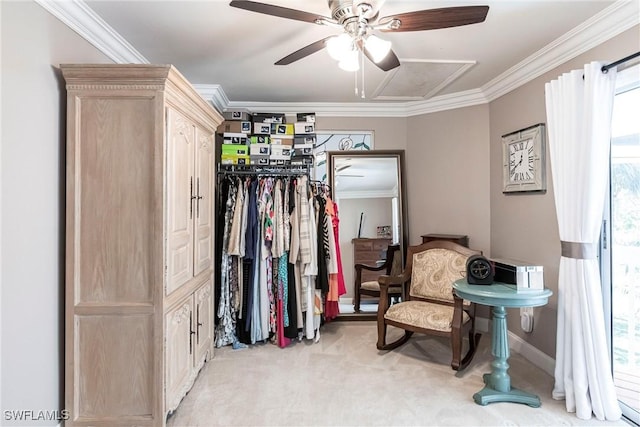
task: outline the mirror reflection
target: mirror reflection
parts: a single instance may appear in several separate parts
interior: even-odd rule
[[[390,274],[392,267],[400,271],[403,264],[403,250],[406,240],[406,212],[402,186],[404,159],[404,150],[349,151],[327,152],[327,163],[333,198],[338,205],[340,220],[339,227],[340,249],[347,294],[341,297],[340,312],[342,316],[366,317],[375,318],[378,298],[377,279],[381,274]],[[360,274],[356,271],[355,264],[364,264],[375,269],[359,268]]]

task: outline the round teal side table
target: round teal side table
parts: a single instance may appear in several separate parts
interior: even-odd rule
[[[453,285],[454,291],[459,297],[475,303],[492,307],[492,354],[494,358],[491,364],[492,368],[491,373],[484,374],[483,379],[485,385],[483,389],[473,395],[475,403],[483,406],[495,402],[510,402],[527,404],[532,407],[540,407],[541,403],[538,396],[512,387],[508,370],[509,347],[508,342],[506,314],[506,308],[534,307],[545,305],[552,294],[552,290],[546,289],[538,291],[516,292],[516,285],[495,282],[490,285],[468,285],[466,278],[455,281]]]

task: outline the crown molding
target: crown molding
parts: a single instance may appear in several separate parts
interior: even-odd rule
[[[221,86],[216,84],[193,84],[195,89],[204,99],[212,104],[216,108],[220,111],[224,111],[228,109],[228,106],[231,102],[226,95],[223,90]]]
[[[426,101],[418,101],[406,103],[406,117],[414,116],[442,111],[479,105],[489,103],[481,89],[473,89],[465,91],[433,97]]]
[[[52,0],[33,0],[38,4],[82,37],[116,63],[121,64],[133,63],[138,64],[146,64],[150,62],[98,15],[82,0],[70,0],[66,1]]]
[[[317,116],[346,117],[406,117],[488,103],[488,101],[480,89],[466,91],[434,97],[427,101],[397,102],[364,102],[342,103],[296,103],[276,102],[272,103],[264,102],[230,102],[222,107],[222,111],[229,110],[256,112],[263,112],[276,111],[287,114],[294,114],[301,111],[314,111]],[[213,103],[212,96],[221,97],[219,93],[214,94],[201,92],[202,96]],[[219,91],[223,89],[218,86]],[[199,86],[195,86],[198,91]]]
[[[243,110],[253,112],[275,111],[292,114],[302,111],[313,111],[319,116],[346,117],[407,117],[466,107],[488,103],[627,30],[640,23],[639,0],[619,0],[610,6],[495,78],[478,89],[433,97],[427,100],[399,102],[299,103],[234,102],[229,100],[220,85],[193,85],[201,96],[220,111],[231,110]],[[93,45],[116,63],[150,63],[147,59],[142,55],[81,0],[34,0],[40,5]]]
[[[495,78],[482,87],[482,91],[490,102],[570,60],[610,39],[640,23],[640,2],[636,0],[620,0],[610,6],[573,29]]]

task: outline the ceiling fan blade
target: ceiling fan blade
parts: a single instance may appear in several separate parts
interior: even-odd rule
[[[386,57],[378,63],[375,62],[365,47],[361,44],[359,45],[363,52],[366,57],[375,65],[384,71],[388,71],[400,66],[400,62],[393,50],[390,50]]]
[[[399,29],[380,29],[385,32],[396,31],[419,31],[446,28],[466,25],[483,22],[487,15],[490,6],[464,6],[460,7],[451,7],[410,12],[386,17],[380,19],[379,24],[384,24],[396,19],[401,22]]]
[[[323,39],[319,40],[296,51],[284,57],[275,63],[274,65],[287,65],[306,57],[324,48],[328,39],[329,39],[335,36],[330,36]]]
[[[332,20],[328,18],[320,15],[298,10],[252,1],[243,1],[235,0],[230,2],[230,6],[246,10],[278,17],[313,23],[319,20]]]

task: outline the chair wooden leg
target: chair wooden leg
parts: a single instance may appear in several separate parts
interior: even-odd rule
[[[361,312],[360,311],[360,294],[357,288],[354,295],[354,311],[357,313]]]
[[[384,335],[381,340],[380,336],[379,337],[377,347],[380,350],[391,350],[396,348],[406,343],[413,334],[413,331],[405,331],[403,336],[397,340],[391,343],[386,343],[386,323],[384,326]],[[380,330],[379,333],[380,334]]]
[[[463,370],[468,366],[473,358],[478,347],[479,341],[481,337],[481,333],[475,333],[473,328],[469,330],[469,348],[462,359],[462,334],[451,334],[452,359],[451,366],[453,370]]]
[[[452,351],[452,357],[451,366],[453,370],[459,370],[461,365],[462,341],[462,337],[459,330],[452,330],[450,338],[450,343]]]

